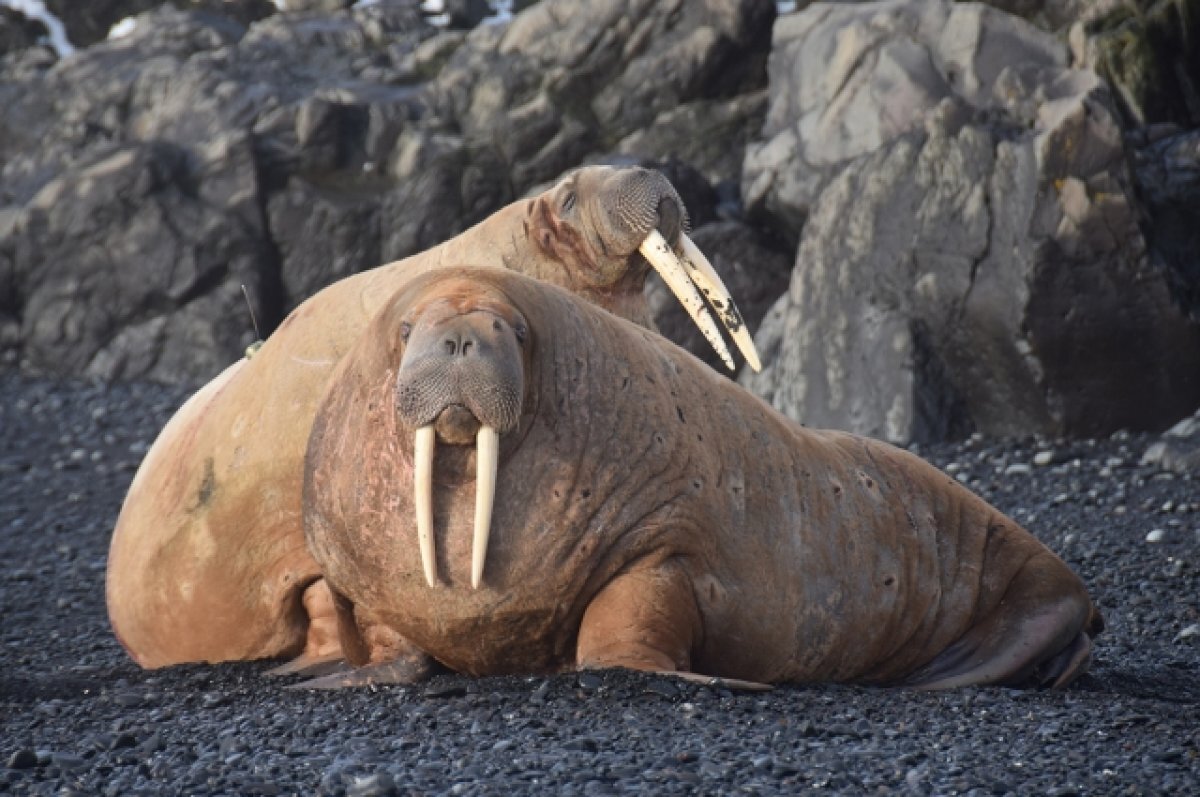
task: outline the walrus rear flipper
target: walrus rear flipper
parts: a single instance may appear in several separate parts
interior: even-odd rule
[[[938,690],[971,685],[1044,686],[1063,688],[1088,669],[1091,657],[1090,631],[1097,627],[1093,619],[1098,616],[1081,584],[1074,578],[1064,590],[1062,575],[1065,565],[1054,556],[1047,554],[1032,559],[1023,566],[995,608],[931,661],[908,678],[905,684],[919,689]],[[1047,590],[1057,590],[1058,594],[1047,594]]]

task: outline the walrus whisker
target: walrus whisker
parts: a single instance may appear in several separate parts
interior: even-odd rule
[[[761,372],[761,362],[752,338],[729,290],[709,260],[686,234],[680,234],[682,253],[681,261],[689,269],[692,280],[706,297],[754,372]]]
[[[414,494],[418,539],[424,573],[430,588],[437,585],[433,531],[432,492],[432,480],[433,460],[436,443],[436,433],[432,424],[416,429],[414,449]]]
[[[477,485],[472,556],[472,587],[477,590],[481,583],[486,558],[490,532],[490,524],[494,503],[498,465],[499,434],[496,429],[483,424],[478,431],[476,443],[477,467]]]
[[[638,249],[664,281],[687,311],[729,370],[735,370],[735,364],[703,297],[689,276],[681,261],[659,231],[653,229]]]
[[[257,322],[247,288],[245,284],[240,285],[249,313],[256,340],[247,346],[244,352],[244,356],[248,359],[252,358],[264,344]]]

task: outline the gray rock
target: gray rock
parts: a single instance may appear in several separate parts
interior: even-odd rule
[[[589,153],[602,152],[665,113],[691,102],[729,98],[762,87],[765,79],[763,64],[775,4],[752,0],[716,0],[706,3],[647,0],[604,0],[582,4],[567,0],[542,0],[505,25],[482,26],[473,30],[433,83],[429,97],[440,115],[461,129],[470,147],[491,147],[506,166],[518,194],[580,162]]]
[[[258,318],[272,318],[272,308],[263,303],[273,292],[260,266],[270,261],[261,230],[250,141],[244,136],[213,141],[207,153],[190,153],[165,143],[131,144],[47,184],[18,215],[8,242],[12,259],[25,270],[21,334],[24,355],[33,367],[110,379],[138,375],[176,382],[222,369],[253,337],[240,287],[244,283],[256,301]]]
[[[485,18],[491,14],[491,8],[487,0],[444,0],[444,13],[448,18],[447,23],[450,28],[459,29],[470,29],[475,27]]]
[[[1024,18],[1046,30],[1057,31],[1078,21],[1090,18],[1127,0],[981,0],[986,4],[1020,17]]]
[[[1192,127],[1200,123],[1200,0],[1123,0],[1106,4],[1072,26],[1069,38],[1076,63],[1094,69],[1109,81],[1123,113],[1131,125],[1138,126],[1160,123],[1171,123]]]
[[[347,8],[353,4],[354,0],[283,0],[282,9],[286,13],[309,12],[330,12],[337,11]]]
[[[770,62],[770,105],[760,140],[747,147],[742,189],[749,211],[767,213],[797,238],[815,198],[846,161],[874,151],[899,135],[922,130],[931,112],[949,113],[961,119],[972,108],[994,108],[1007,91],[1007,85],[997,85],[1003,72],[1007,84],[1013,81],[1013,64],[1024,71],[1064,66],[1068,54],[1055,38],[1012,16],[979,4],[958,4],[945,1],[894,0],[864,6],[823,3],[780,18],[774,29]],[[948,96],[956,102],[938,109]]]
[[[148,10],[121,38],[96,44],[61,62],[43,48],[28,48],[0,61],[0,254],[0,362],[61,373],[199,381],[239,356],[252,334],[240,286],[247,285],[263,335],[305,297],[337,278],[427,249],[477,222],[531,187],[612,149],[646,123],[680,129],[669,112],[681,103],[716,110],[704,144],[692,150],[728,181],[757,107],[761,111],[765,52],[774,5],[750,0],[717,0],[703,5],[625,0],[586,4],[543,2],[504,25],[485,25],[468,35],[434,30],[414,2],[389,2],[338,10],[236,16],[231,4],[210,0]],[[107,2],[88,9],[93,31],[134,7]],[[697,225],[715,217],[713,189],[699,176],[706,196],[695,208]],[[739,92],[756,89],[759,97],[742,103]]]
[[[1150,446],[1142,456],[1142,464],[1154,466],[1162,470],[1180,473],[1200,474],[1200,409],[1195,414],[1180,421],[1164,433],[1161,439]]]
[[[1139,195],[1145,207],[1143,223],[1152,255],[1166,274],[1176,300],[1194,321],[1200,322],[1200,259],[1195,254],[1200,251],[1200,227],[1197,223],[1197,210],[1200,206],[1200,130],[1177,133],[1168,125],[1137,132],[1133,137],[1141,140],[1132,153]]]
[[[682,160],[699,170],[713,185],[726,182],[735,184],[740,181],[745,145],[759,134],[767,111],[767,91],[761,90],[743,94],[727,100],[702,100],[667,110],[660,114],[646,127],[635,131],[621,140],[616,151],[639,157],[660,160],[674,158]]]
[[[795,222],[811,209],[787,299],[760,332],[760,351],[772,360],[760,376],[742,375],[743,383],[801,422],[847,429],[902,443],[959,436],[974,428],[986,434],[1060,436],[1104,433],[1120,428],[1161,428],[1200,402],[1200,333],[1172,302],[1165,276],[1149,264],[1130,192],[1120,129],[1103,82],[1092,72],[1067,69],[1060,45],[1019,20],[980,5],[896,2],[859,7],[825,5],[782,20],[777,28],[767,142],[747,152],[747,194]],[[776,93],[776,74],[782,87],[808,85],[808,94]]]
[[[42,23],[28,18],[20,12],[7,7],[0,7],[0,55],[30,47],[48,36],[48,31]]]
[[[127,17],[133,17],[164,5],[172,5],[188,10],[208,11],[235,19],[244,25],[275,13],[275,7],[271,0],[239,0],[233,3],[226,0],[171,0],[170,4],[162,0],[89,0],[85,3],[72,0],[45,0],[46,9],[61,20],[71,43],[77,47],[85,47],[105,40],[114,26]]]

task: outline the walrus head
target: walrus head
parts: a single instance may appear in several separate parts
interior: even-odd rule
[[[486,559],[499,456],[499,438],[517,427],[524,402],[529,330],[526,320],[514,306],[478,283],[465,280],[452,283],[409,311],[400,322],[398,332],[404,347],[395,382],[395,409],[400,426],[414,431],[414,501],[423,571],[430,586],[437,584],[433,530],[432,476],[434,456],[438,441],[457,447],[476,443],[476,500],[472,562],[472,586],[479,588]]]
[[[530,219],[534,241],[555,263],[568,264],[570,289],[578,293],[626,292],[640,295],[649,267],[655,268],[731,371],[735,365],[707,305],[711,305],[754,371],[762,369],[753,341],[727,287],[704,255],[689,238],[686,208],[674,187],[661,173],[643,168],[584,167],[568,175],[555,188],[532,201]],[[639,252],[647,265],[631,269],[629,259]],[[545,275],[536,275],[560,284],[564,281]]]

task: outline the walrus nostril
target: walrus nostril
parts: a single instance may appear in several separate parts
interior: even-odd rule
[[[460,355],[465,357],[471,355],[474,349],[477,349],[477,341],[472,337],[456,334],[452,334],[444,338],[442,345],[446,356],[453,356]]]

